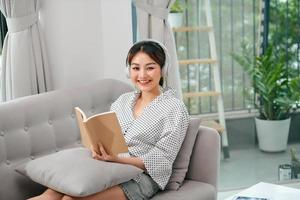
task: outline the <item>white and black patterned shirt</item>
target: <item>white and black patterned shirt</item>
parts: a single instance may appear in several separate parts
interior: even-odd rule
[[[137,99],[140,95],[139,91],[127,93],[120,96],[111,106],[111,110],[116,112],[118,118],[126,141],[129,147],[129,155],[141,158],[143,161],[147,172],[160,187],[162,189],[164,189],[171,175],[173,163],[178,153],[185,136],[190,117],[183,102],[175,97],[175,91],[171,89],[167,89],[166,91],[162,91],[161,95],[157,96],[149,105],[145,107],[142,113],[139,117],[135,118],[133,114],[134,106]]]

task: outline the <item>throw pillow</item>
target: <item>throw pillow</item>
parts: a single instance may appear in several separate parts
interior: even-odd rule
[[[144,171],[134,166],[130,165],[101,161],[93,159],[90,150],[80,147],[65,150],[33,160],[24,165],[20,165],[17,171],[27,176],[36,182],[60,192],[71,196],[80,197],[87,196],[101,191],[118,184],[128,181]]]
[[[198,130],[200,123],[200,119],[198,118],[191,118],[188,129],[187,130],[185,138],[183,142],[180,150],[173,164],[173,169],[172,174],[166,187],[166,189],[173,190],[178,190],[182,184],[186,175],[188,168],[193,148],[198,131]]]

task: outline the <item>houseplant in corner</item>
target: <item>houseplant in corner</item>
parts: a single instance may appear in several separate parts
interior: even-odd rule
[[[252,85],[254,90],[258,97],[258,101],[255,103],[259,111],[259,116],[255,118],[259,147],[262,151],[275,152],[286,150],[290,123],[290,115],[293,111],[295,106],[299,106],[300,92],[299,93],[300,79],[298,78],[290,78],[290,71],[286,66],[285,56],[279,52],[275,53],[274,49],[271,45],[266,49],[265,53],[253,59],[245,44],[244,46],[242,55],[232,54],[233,58],[237,61],[250,76],[252,80]]]
[[[183,16],[183,12],[184,10],[182,5],[180,1],[181,0],[175,0],[175,1],[172,5],[170,9],[170,14],[169,12],[168,20],[170,24],[171,27],[174,28],[181,27],[182,25]]]

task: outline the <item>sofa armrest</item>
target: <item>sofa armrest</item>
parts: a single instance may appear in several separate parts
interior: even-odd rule
[[[217,182],[219,170],[220,160],[220,138],[219,133],[215,130],[204,126],[200,126],[198,132],[190,162],[188,172],[186,178],[187,179],[203,182],[213,185],[217,188]]]

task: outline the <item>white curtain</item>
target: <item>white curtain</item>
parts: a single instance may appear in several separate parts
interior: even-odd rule
[[[51,90],[51,86],[50,75],[43,40],[39,31],[38,22],[38,12],[39,8],[38,4],[39,0],[0,0],[0,10],[6,18],[8,28],[8,32],[5,38],[2,53],[2,61],[1,65],[2,69],[1,78],[1,84],[2,100],[7,101],[19,97],[40,93]]]
[[[168,16],[170,8],[172,4],[175,0],[136,0],[135,3],[137,10],[137,18],[139,33],[139,39],[145,39],[149,38],[157,40],[164,44],[167,48],[170,55],[170,64],[168,70],[168,74],[167,81],[168,85],[176,90],[179,98],[182,98],[182,94],[180,80],[178,62],[175,43],[174,36],[171,28],[168,22]]]

